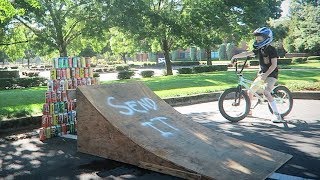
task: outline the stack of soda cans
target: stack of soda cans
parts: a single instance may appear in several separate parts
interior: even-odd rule
[[[53,58],[53,68],[50,72],[50,80],[48,80],[48,88],[45,94],[45,103],[43,107],[42,126],[40,130],[40,140],[44,140],[52,137],[61,135],[66,134],[76,134],[76,113],[75,109],[76,105],[76,99],[71,99],[73,98],[67,96],[67,90],[75,89],[79,86],[86,85],[93,85],[99,83],[98,79],[93,77],[93,72],[90,66],[90,58],[68,57],[61,57],[59,58]]]

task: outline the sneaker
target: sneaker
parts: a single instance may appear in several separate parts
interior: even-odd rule
[[[280,114],[274,114],[273,121],[271,122],[277,123],[281,123],[285,122]]]

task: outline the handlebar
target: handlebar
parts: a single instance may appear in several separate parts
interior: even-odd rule
[[[235,69],[236,74],[241,74],[246,64],[249,59],[249,56],[247,56],[242,67],[240,71],[238,73],[238,62],[236,58],[231,61],[236,64]]]

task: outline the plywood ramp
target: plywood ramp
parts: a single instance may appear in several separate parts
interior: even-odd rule
[[[139,166],[148,169],[188,179],[265,179],[272,173],[290,159],[291,155],[286,154],[276,151],[254,144],[242,141],[211,130],[198,123],[191,120],[178,112],[156,95],[146,86],[142,83],[134,82],[136,83],[129,83],[93,86],[82,86],[77,89],[78,147],[78,151]]]

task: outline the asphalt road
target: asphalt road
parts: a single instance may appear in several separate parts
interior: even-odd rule
[[[199,104],[180,107],[175,107],[175,109],[207,127],[215,131],[246,141],[279,151],[293,155],[293,158],[277,170],[270,179],[320,179],[320,100],[294,100],[294,106],[292,111],[285,119],[288,123],[272,123],[269,119],[271,115],[266,106],[267,105],[258,106],[253,113],[254,117],[245,119],[237,123],[230,123],[221,116],[218,110],[217,102]],[[58,137],[41,142],[33,131],[29,133],[0,139],[0,178],[11,179],[159,179],[163,180],[178,179],[178,178],[158,173],[106,159],[77,152],[76,147],[76,140],[72,139]]]

